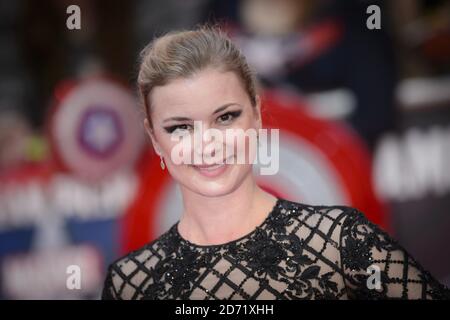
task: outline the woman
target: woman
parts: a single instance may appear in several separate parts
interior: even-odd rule
[[[106,299],[337,299],[364,298],[440,299],[449,297],[448,290],[436,281],[411,257],[385,233],[371,223],[356,209],[344,206],[316,206],[293,202],[275,197],[258,187],[252,172],[252,160],[236,164],[236,156],[241,153],[252,155],[249,139],[239,148],[227,141],[211,149],[194,144],[183,151],[184,155],[200,156],[201,162],[174,161],[173,149],[183,141],[185,147],[194,140],[199,125],[221,132],[228,130],[259,130],[261,126],[260,101],[257,95],[254,76],[241,53],[225,35],[216,29],[201,28],[197,30],[170,33],[153,41],[142,53],[138,84],[145,108],[144,124],[156,152],[160,156],[162,171],[167,169],[180,186],[183,198],[184,211],[179,221],[157,239],[113,263],[109,268],[102,297]],[[214,157],[222,150],[230,148],[231,144],[231,156]],[[200,137],[208,142],[207,134]]]

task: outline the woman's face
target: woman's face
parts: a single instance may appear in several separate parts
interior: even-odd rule
[[[227,138],[225,133],[230,133],[256,131],[261,128],[260,105],[258,98],[256,106],[252,106],[250,99],[242,84],[234,72],[222,72],[216,69],[209,68],[197,73],[193,77],[177,79],[164,86],[155,87],[150,95],[151,103],[151,109],[150,113],[152,126],[145,120],[145,125],[153,143],[156,152],[163,157],[167,168],[174,179],[183,187],[203,196],[215,197],[225,195],[232,192],[238,188],[244,180],[252,174],[252,155],[254,155],[254,144],[249,144],[249,136],[236,135],[232,138]],[[191,159],[182,163],[175,155],[180,155],[185,159]],[[237,161],[245,153],[245,163]],[[219,134],[223,134],[222,139],[218,139]],[[184,144],[180,150],[180,143]]]

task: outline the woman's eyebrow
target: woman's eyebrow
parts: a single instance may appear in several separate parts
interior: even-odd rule
[[[213,115],[222,111],[229,107],[229,106],[236,105],[240,106],[240,104],[236,103],[228,103],[216,109],[213,113]]]
[[[213,115],[218,113],[224,110],[233,105],[241,106],[237,103],[228,103],[219,107],[212,113]],[[170,121],[190,121],[193,119],[186,117],[171,117],[164,120],[163,119],[163,123]]]
[[[188,121],[192,120],[192,119],[185,117],[171,117],[169,118],[168,118],[164,120],[163,119],[163,123],[170,121]]]

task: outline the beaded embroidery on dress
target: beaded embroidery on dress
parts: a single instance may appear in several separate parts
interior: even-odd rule
[[[104,285],[101,299],[317,299],[450,299],[450,291],[438,282],[413,259],[401,246],[378,227],[370,222],[357,209],[345,206],[319,206],[297,203],[279,198],[276,204],[263,223],[245,236],[225,244],[204,246],[194,244],[182,238],[178,232],[177,223],[157,239],[111,264]],[[368,286],[369,267],[374,267],[380,271],[379,286]]]

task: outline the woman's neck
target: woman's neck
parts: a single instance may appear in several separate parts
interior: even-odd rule
[[[178,231],[183,238],[193,243],[201,245],[212,245],[225,243],[241,237],[249,233],[262,223],[276,203],[276,198],[263,190],[256,185],[253,176],[250,176],[244,180],[238,189],[226,195],[218,197],[206,197],[182,188],[184,208],[183,214],[178,225]]]

